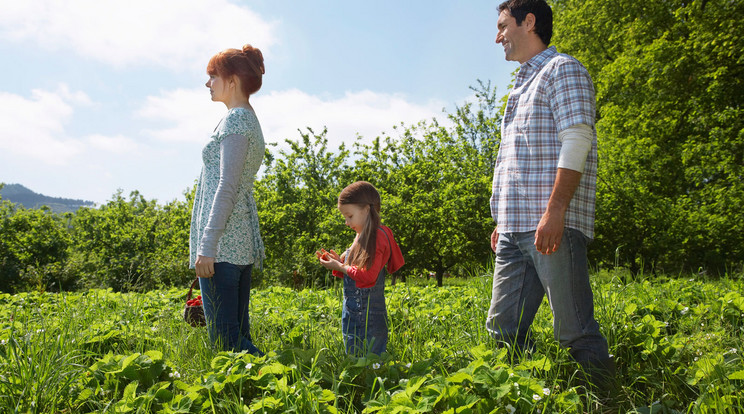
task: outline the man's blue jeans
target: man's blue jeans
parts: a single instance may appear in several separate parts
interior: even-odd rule
[[[546,293],[553,316],[554,336],[578,362],[597,361],[609,358],[607,340],[599,333],[599,326],[594,317],[593,295],[589,280],[587,257],[587,246],[589,239],[578,230],[565,228],[559,250],[549,255],[540,254],[534,246],[535,232],[498,234],[491,303],[486,324],[486,328],[495,339],[523,348],[530,347],[529,330],[543,298]]]
[[[263,354],[253,345],[250,333],[250,321],[249,312],[252,265],[240,266],[225,262],[214,263],[214,276],[210,278],[199,278],[209,338],[211,342],[225,350],[239,351],[246,350],[252,354]]]

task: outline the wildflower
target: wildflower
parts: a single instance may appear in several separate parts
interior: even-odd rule
[[[683,315],[684,315],[689,311],[689,307],[685,307],[679,312]]]
[[[381,365],[378,363],[374,363],[372,366],[375,370],[380,368]]]
[[[543,394],[547,396],[548,395],[550,394],[550,389],[548,388],[543,388]]]
[[[507,411],[511,414],[515,413],[516,411],[516,409],[510,404],[509,403],[506,407]]]
[[[252,363],[247,363],[249,364],[246,364],[245,368],[249,370],[251,369],[253,365]]]
[[[4,340],[0,340],[0,345],[6,345],[7,343],[7,341],[3,339]]]
[[[536,401],[539,401],[541,398],[541,396],[537,394],[533,394],[532,398]]]
[[[36,333],[42,333],[46,331],[43,329],[38,329],[37,328]]]
[[[406,363],[405,366],[410,369],[412,365],[411,363]]]
[[[173,372],[169,373],[169,377],[179,379],[181,374],[176,371]]]
[[[151,326],[151,331],[154,332],[158,331],[157,330],[157,328],[153,326],[152,328]]]

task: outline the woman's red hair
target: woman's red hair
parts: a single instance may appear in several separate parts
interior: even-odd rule
[[[263,57],[261,51],[247,43],[241,50],[237,49],[227,49],[218,53],[211,58],[207,66],[207,73],[210,75],[216,75],[225,79],[236,76],[240,79],[241,89],[246,97],[258,91],[262,85],[262,76],[265,72]]]

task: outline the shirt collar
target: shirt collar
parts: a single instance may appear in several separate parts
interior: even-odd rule
[[[521,66],[526,66],[530,68],[540,68],[549,60],[558,53],[555,46],[551,46],[534,56]]]

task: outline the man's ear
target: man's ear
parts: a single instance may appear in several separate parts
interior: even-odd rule
[[[536,21],[535,15],[532,13],[528,13],[525,17],[522,23],[522,24],[528,32],[533,31],[535,27]]]

